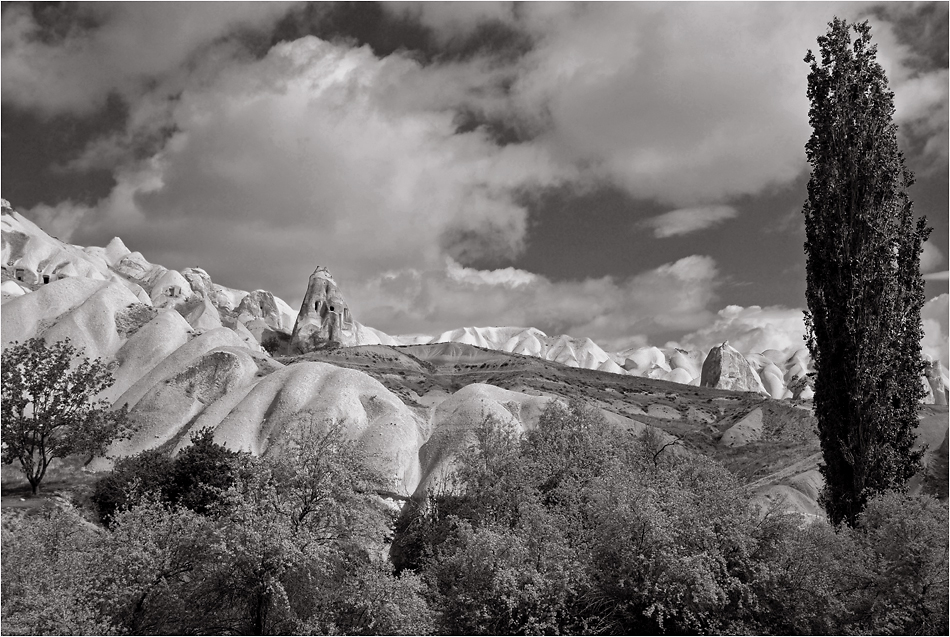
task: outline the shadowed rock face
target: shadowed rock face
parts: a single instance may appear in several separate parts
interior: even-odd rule
[[[769,395],[759,377],[750,363],[741,353],[724,342],[719,346],[711,349],[703,364],[701,378],[701,386],[738,391],[757,392],[765,395]]]
[[[291,347],[294,352],[305,353],[329,347],[358,345],[350,312],[330,273],[325,267],[319,266],[310,277],[307,291],[304,297],[291,337]]]

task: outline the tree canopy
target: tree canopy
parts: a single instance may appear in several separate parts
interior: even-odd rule
[[[907,189],[914,181],[898,147],[893,98],[883,69],[877,61],[869,23],[852,24],[835,17],[824,36],[818,37],[819,56],[809,51],[804,60],[811,66],[808,78],[809,118],[813,131],[805,150],[812,170],[804,209],[807,265],[807,340],[816,370],[814,403],[824,461],[821,470],[826,482],[822,500],[832,522],[855,524],[870,495],[904,487],[918,469],[922,451],[913,451],[918,404],[923,395],[920,379],[923,370],[920,343],[923,334],[920,313],[925,298],[919,263],[922,246],[930,232],[923,219],[915,219]]]

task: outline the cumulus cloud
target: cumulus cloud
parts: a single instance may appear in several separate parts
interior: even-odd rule
[[[441,268],[446,254],[461,262],[515,257],[523,249],[528,211],[515,200],[519,188],[551,186],[569,174],[531,144],[498,146],[481,130],[457,133],[452,110],[422,98],[425,92],[450,101],[439,74],[430,74],[417,62],[401,54],[379,59],[366,47],[356,49],[308,37],[275,46],[261,61],[236,62],[188,88],[158,117],[142,119],[176,131],[155,155],[117,170],[115,191],[97,205],[97,215],[82,226],[75,238],[87,241],[116,232],[159,262],[180,267],[185,244],[197,240],[209,273],[224,272],[225,284],[246,286],[249,280],[291,299],[303,293],[288,283],[289,273],[310,271],[317,262],[330,266],[345,280],[358,280],[386,270]],[[151,114],[161,111],[145,100],[140,106]],[[267,267],[255,255],[269,252]],[[186,227],[188,237],[174,239]]]
[[[713,319],[707,308],[714,297],[719,275],[715,263],[710,257],[693,255],[620,281],[607,277],[555,282],[543,276],[512,268],[489,271],[464,268],[449,260],[443,269],[422,271],[409,269],[389,272],[361,283],[340,286],[358,320],[391,333],[435,333],[462,326],[534,326],[551,335],[566,333],[576,337],[590,337],[604,348],[617,350],[646,342],[649,336],[677,329],[693,330]]]
[[[878,46],[878,58],[886,72],[890,86],[894,92],[895,121],[899,126],[899,136],[902,147],[906,148],[914,169],[923,173],[946,172],[950,139],[948,132],[948,98],[950,94],[950,83],[945,60],[942,67],[934,64],[932,47],[942,50],[942,56],[946,56],[946,46],[939,43],[946,40],[947,8],[937,3],[884,3],[861,8],[860,18],[869,18],[873,26],[873,37]],[[944,30],[942,34],[933,31],[942,21]],[[931,14],[942,13],[940,18]]]
[[[802,309],[777,306],[762,307],[758,306],[745,307],[730,305],[718,312],[715,320],[675,341],[666,343],[666,347],[678,347],[706,352],[713,347],[725,341],[743,353],[760,353],[768,349],[775,349],[789,355],[804,347],[805,328]],[[925,335],[921,343],[923,354],[933,360],[939,360],[947,367],[950,348],[948,341],[949,294],[942,294],[926,302],[921,313]]]
[[[923,251],[920,258],[920,270],[924,273],[929,273],[943,263],[943,253],[929,240],[923,243]]]
[[[526,25],[539,40],[514,91],[517,102],[525,111],[534,112],[541,103],[550,122],[547,142],[566,160],[584,163],[636,196],[684,207],[749,194],[794,179],[805,168],[803,146],[809,135],[803,56],[831,13],[797,5],[597,3],[589,5],[527,6],[524,12]]]
[[[52,37],[34,17],[31,3],[4,6],[2,25],[3,55],[2,93],[4,102],[47,113],[88,113],[101,106],[112,91],[130,99],[144,92],[148,84],[177,71],[199,50],[205,50],[216,41],[240,29],[266,30],[286,12],[291,3],[278,2],[180,3],[86,3],[72,7],[71,26],[62,37]]]
[[[714,321],[698,330],[688,334],[677,342],[669,343],[668,346],[697,350],[704,352],[725,341],[738,350],[744,353],[760,353],[769,349],[775,349],[790,355],[795,351],[805,347],[803,339],[805,331],[802,309],[774,306],[763,307],[757,306],[744,307],[731,305],[719,311]]]
[[[792,343],[796,326],[783,308],[726,308],[718,317],[709,312],[719,275],[711,257],[670,255],[670,263],[622,280],[608,277],[559,282],[518,268],[475,270],[472,265],[515,259],[532,239],[523,195],[554,187],[619,186],[635,199],[650,199],[674,210],[647,222],[657,237],[700,231],[737,215],[730,202],[798,179],[805,168],[803,146],[809,134],[803,56],[833,13],[854,19],[864,8],[850,4],[536,3],[385,5],[385,10],[416,17],[444,43],[493,22],[526,36],[531,48],[509,56],[473,55],[438,58],[423,66],[407,52],[380,58],[368,47],[307,37],[281,43],[255,60],[230,36],[245,28],[268,29],[287,9],[274,3],[128,4],[78,6],[90,19],[55,39],[43,38],[27,4],[3,8],[3,102],[50,113],[91,111],[112,91],[125,98],[129,111],[126,131],[94,142],[63,170],[112,169],[117,185],[97,206],[52,205],[31,212],[79,243],[105,242],[115,234],[154,261],[171,267],[204,266],[219,283],[239,287],[264,287],[295,303],[317,263],[331,267],[361,321],[389,332],[441,331],[465,324],[521,324],[592,338],[615,350],[673,330],[691,331],[695,343],[745,339],[753,349]],[[913,53],[904,46],[885,61],[898,97],[898,117],[929,154],[946,142],[946,70],[912,69]],[[519,143],[500,144],[487,127],[459,127],[464,114],[524,133]],[[897,39],[886,23],[880,29],[883,50]]]
[[[737,210],[730,206],[708,206],[704,207],[677,209],[645,221],[643,225],[653,228],[655,237],[664,238],[696,232],[719,224],[738,215]]]
[[[515,8],[509,3],[424,3],[417,5],[386,3],[390,11],[415,16],[444,40],[469,34],[488,21],[502,22],[531,36],[534,47],[523,58],[512,63],[511,101],[492,104],[487,113],[501,119],[528,121],[560,160],[584,166],[594,178],[609,180],[635,196],[686,207],[712,201],[721,202],[790,182],[806,169],[803,147],[808,137],[805,50],[817,48],[816,40],[834,14],[854,21],[871,17],[885,69],[896,92],[897,119],[905,135],[922,141],[918,153],[947,156],[947,69],[920,68],[918,52],[899,38],[890,13],[874,16],[875,7],[852,3],[749,3],[731,4],[659,3],[526,3]]]

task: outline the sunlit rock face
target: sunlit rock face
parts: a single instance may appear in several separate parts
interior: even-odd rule
[[[939,361],[926,361],[922,380],[926,395],[923,401],[926,404],[947,405],[950,392],[948,389],[947,371]]]
[[[320,265],[310,277],[307,290],[292,332],[291,343],[292,350],[299,353],[305,353],[329,347],[350,346],[359,344],[350,311],[328,269]]]
[[[769,395],[760,378],[751,364],[740,352],[724,342],[719,346],[711,349],[703,364],[701,378],[701,386],[738,391],[757,392],[765,395]]]

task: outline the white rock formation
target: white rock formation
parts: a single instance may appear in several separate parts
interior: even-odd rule
[[[712,348],[704,361],[701,380],[701,386],[737,391],[754,392],[769,395],[752,364],[739,352],[725,342],[719,346]]]

